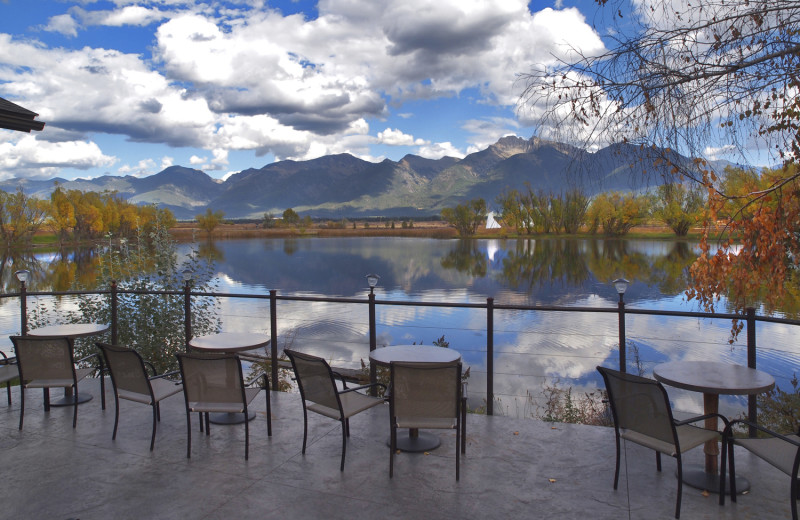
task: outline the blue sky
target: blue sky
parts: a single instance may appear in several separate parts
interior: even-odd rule
[[[349,153],[370,161],[397,160],[410,153],[427,157],[462,156],[482,149],[508,134],[529,138],[536,132],[535,109],[519,104],[519,74],[568,56],[570,47],[590,54],[604,49],[600,33],[593,26],[595,2],[564,0],[553,2],[514,0],[231,0],[227,1],[151,0],[0,0],[0,96],[36,112],[47,124],[43,132],[29,134],[0,130],[0,178],[94,177],[105,174],[146,176],[173,164],[201,169],[216,178],[283,159],[304,160],[329,154]]]

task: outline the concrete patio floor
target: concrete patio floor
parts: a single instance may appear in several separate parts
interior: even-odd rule
[[[0,462],[4,475],[0,518],[64,520],[69,519],[314,519],[318,518],[469,519],[520,518],[673,519],[676,492],[675,461],[664,457],[664,471],[657,473],[653,453],[633,444],[625,445],[619,490],[613,491],[614,441],[613,429],[493,416],[468,415],[468,450],[462,461],[460,482],[455,481],[455,432],[441,432],[442,445],[428,454],[397,454],[393,480],[388,477],[388,406],[375,408],[353,418],[344,473],[339,471],[341,432],[338,422],[310,413],[308,450],[302,455],[302,408],[299,395],[273,392],[273,437],[267,437],[263,392],[256,401],[257,418],[250,423],[250,459],[244,460],[244,426],[212,425],[211,436],[201,435],[194,415],[192,458],[186,459],[186,417],[181,393],[164,401],[154,452],[149,451],[151,416],[149,406],[122,402],[118,438],[113,442],[114,402],[107,384],[107,410],[101,411],[99,380],[87,380],[78,385],[96,397],[79,407],[77,429],[72,428],[72,408],[54,408],[44,413],[40,390],[28,390],[24,429],[19,432],[19,394],[15,388],[12,407],[0,400]],[[737,472],[751,480],[753,489],[736,503],[719,507],[716,497],[684,485],[681,519],[790,519],[789,478],[746,452],[737,452]],[[688,453],[686,464],[701,463],[703,455],[701,449]]]

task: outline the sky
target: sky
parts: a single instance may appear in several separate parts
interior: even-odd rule
[[[591,25],[597,4],[590,0],[308,0],[0,0],[0,96],[39,114],[45,130],[29,134],[0,129],[0,178],[91,178],[103,175],[148,176],[174,164],[199,169],[220,180],[246,168],[259,168],[279,160],[304,160],[345,152],[369,161],[398,160],[409,153],[435,159],[445,156],[461,157],[483,149],[507,134],[528,138],[536,134],[535,111],[520,102],[520,74],[570,56],[576,49],[588,55],[604,49],[600,30]]]

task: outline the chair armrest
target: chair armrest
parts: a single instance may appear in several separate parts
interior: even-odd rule
[[[728,428],[730,422],[727,418],[720,414],[716,413],[711,413],[698,416],[679,421],[674,422],[675,426],[679,426],[692,423],[697,422],[708,419],[713,418],[721,419],[725,425],[725,428]]]
[[[386,385],[382,383],[375,383],[371,384],[363,385],[357,387],[351,388],[346,388],[339,392],[341,394],[359,390],[364,389],[366,389],[379,386],[386,390]]]
[[[743,424],[756,429],[768,435],[782,440],[800,448],[800,441],[793,439],[752,422],[742,419],[738,419],[730,422],[726,427],[723,434],[725,437],[729,439],[733,437],[732,429],[737,424]]]
[[[154,364],[152,362],[145,360],[143,360],[144,364],[149,367],[152,371],[153,373],[153,377],[158,376],[158,374]]]
[[[105,365],[104,364],[101,357],[98,353],[95,353],[88,355],[83,358],[80,359],[75,361],[76,364],[78,364],[86,361],[92,358],[97,358],[100,366],[101,368]]]
[[[1,351],[0,352],[0,356],[2,356],[2,359],[0,359],[0,365],[3,365],[16,364],[16,357],[13,357],[9,358],[5,352]]]
[[[259,379],[263,379],[263,383],[260,386],[260,388],[265,390],[269,389],[269,377],[266,371],[262,371],[260,374],[256,375],[255,379],[253,381],[255,382],[259,380]]]
[[[179,374],[180,374],[180,371],[171,371],[163,374],[157,375],[152,376],[147,379],[149,380],[153,380],[158,379],[165,378]]]

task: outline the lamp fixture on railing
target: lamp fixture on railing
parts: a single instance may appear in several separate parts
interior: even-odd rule
[[[623,278],[618,278],[612,282],[614,285],[616,290],[619,295],[621,301],[623,301],[623,297],[630,283],[629,281]]]
[[[16,277],[21,284],[26,284],[26,283],[29,279],[30,273],[28,270],[22,269],[23,270],[18,270],[14,273]]]
[[[192,279],[193,271],[187,268],[182,271],[182,278],[184,282],[188,282]]]
[[[618,278],[612,282],[619,295],[618,309],[619,333],[619,363],[621,372],[626,372],[626,367],[627,363],[626,356],[626,337],[625,314],[625,310],[624,295],[630,283],[629,281],[623,278]]]
[[[20,284],[20,299],[21,335],[27,335],[27,305],[26,284],[29,279],[30,273],[28,270],[22,269],[17,271],[14,273]]]
[[[376,274],[369,274],[366,276],[368,284],[370,288],[370,294],[372,294],[378,282],[380,277]]]

